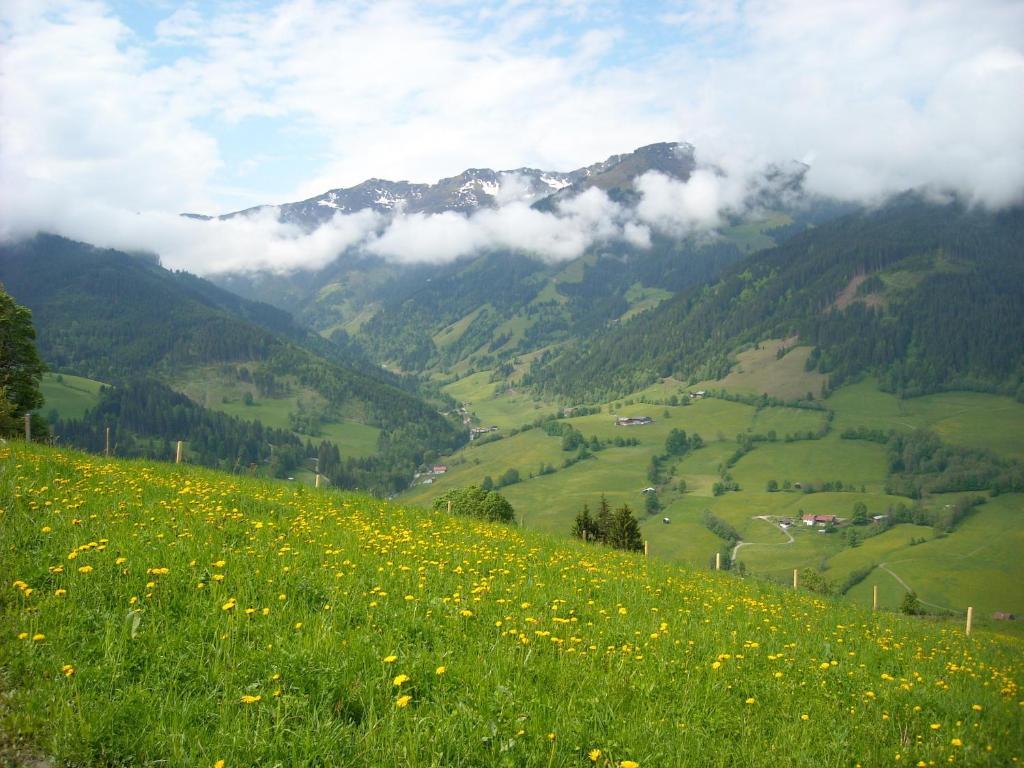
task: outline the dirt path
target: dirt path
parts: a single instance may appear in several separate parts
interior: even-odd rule
[[[887,573],[897,581],[906,592],[910,593],[914,591],[902,578],[888,567],[889,563],[880,563],[877,567]],[[929,602],[922,599],[918,598],[918,602],[924,605],[946,611],[950,611],[954,613],[960,613],[961,610]]]
[[[735,546],[730,556],[731,561],[735,562],[739,550],[745,546],[786,546],[794,543],[794,538],[786,529],[779,528],[789,539],[785,542],[773,543],[749,542],[739,541]],[[765,521],[774,527],[778,528],[778,525],[766,515],[759,515],[752,518]]]

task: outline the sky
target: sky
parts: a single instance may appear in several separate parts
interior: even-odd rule
[[[232,0],[214,3],[5,0],[0,6],[0,237],[8,239],[48,230],[100,245],[156,251],[167,265],[201,271],[263,268],[285,270],[322,265],[344,247],[360,247],[400,260],[444,260],[498,245],[566,259],[599,239],[621,237],[641,246],[651,229],[713,228],[723,211],[740,207],[754,175],[770,163],[807,162],[806,188],[815,193],[872,204],[910,187],[996,209],[1024,201],[1024,2],[930,0],[638,2],[574,0],[453,0],[346,2]],[[374,177],[429,183],[471,167],[571,170],[655,141],[690,141],[703,167],[719,169],[683,184],[660,178],[643,179],[641,205],[627,212],[592,197],[538,219],[517,202],[466,222],[453,219],[340,217],[317,234],[283,226],[271,211],[227,226],[181,219],[179,212],[217,213],[300,200]]]

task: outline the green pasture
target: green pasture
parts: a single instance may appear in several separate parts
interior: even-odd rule
[[[67,374],[45,373],[41,381],[41,389],[44,399],[44,404],[41,411],[45,413],[55,409],[62,419],[74,419],[81,418],[87,410],[95,406],[99,400],[99,391],[103,383],[86,378]]]

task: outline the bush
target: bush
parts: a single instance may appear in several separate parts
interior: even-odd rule
[[[433,509],[437,512],[446,512],[450,501],[452,513],[497,522],[514,522],[514,511],[511,505],[505,498],[495,491],[487,491],[476,486],[452,489],[434,500]]]

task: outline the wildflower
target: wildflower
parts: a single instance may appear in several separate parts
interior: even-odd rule
[[[950,742],[952,746],[958,747],[962,746],[962,740],[958,738],[953,738]]]
[[[32,641],[36,642],[40,642],[45,640],[46,639],[44,634],[40,633],[37,633],[32,636]]]
[[[435,674],[439,676],[444,675],[446,671],[446,667],[442,665],[443,666],[438,666],[435,671]]]
[[[62,665],[62,672],[65,677],[70,677],[74,675],[76,670],[73,665],[69,664]]]
[[[619,763],[619,768],[639,768],[639,764],[635,761],[629,760],[624,760]]]
[[[979,712],[983,709],[981,705],[975,704],[973,705],[972,706],[972,710]]]
[[[54,596],[57,597],[62,597],[66,595],[67,593],[66,589],[60,588],[59,588],[54,591]]]
[[[942,727],[940,723],[933,723],[929,725],[932,730],[938,730]]]
[[[225,766],[225,761],[222,759],[218,759],[220,760],[215,761],[213,768],[224,768]]]
[[[756,699],[754,697],[750,697],[745,700],[746,705],[752,705],[756,703]]]
[[[230,598],[227,602],[222,605],[222,611],[230,611],[236,607],[236,603],[235,598]]]
[[[597,748],[589,750],[588,757],[591,761],[596,763],[602,755],[602,751]]]
[[[547,735],[548,740],[551,741],[555,741],[556,739],[556,734],[553,732],[549,732]]]
[[[241,703],[249,705],[250,704],[258,703],[262,699],[262,695],[243,695],[240,699]]]
[[[78,572],[82,574],[88,574],[94,570],[91,565],[85,565],[78,568]]]
[[[396,707],[401,708],[405,708],[410,702],[413,696],[409,695],[402,695],[396,699]]]
[[[716,660],[716,661],[711,664],[712,669],[716,670],[720,668],[721,666],[721,662]]]
[[[28,639],[29,636],[27,632],[22,632],[18,634],[18,639],[20,640],[24,640]]]
[[[393,683],[394,687],[399,687],[410,679],[408,675],[403,674],[399,674],[394,678]]]
[[[804,714],[801,714],[801,720],[804,721],[808,721],[810,716],[806,713],[802,713]]]
[[[390,655],[383,658],[383,663],[389,664],[397,661],[398,656],[394,655]]]
[[[820,669],[825,670],[829,669],[831,665],[827,662],[822,662],[819,666]]]

